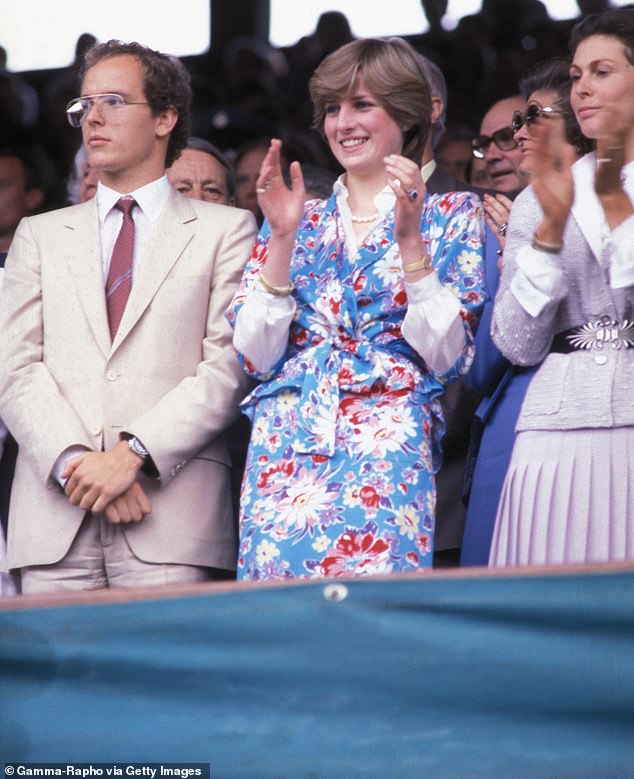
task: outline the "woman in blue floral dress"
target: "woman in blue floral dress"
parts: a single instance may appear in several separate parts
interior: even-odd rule
[[[431,105],[429,90],[417,55],[404,40],[357,39],[324,59],[310,82],[316,120],[344,171],[328,200],[306,201],[300,165],[292,163],[290,189],[284,182],[280,167],[280,142],[273,140],[258,179],[259,204],[266,218],[227,317],[235,328],[234,344],[247,372],[261,382],[242,404],[253,425],[241,495],[238,579],[263,580],[414,572],[431,566],[435,508],[434,474],[437,469],[442,423],[438,398],[447,384],[467,371],[474,355],[471,325],[483,302],[483,216],[479,200],[468,192],[426,196],[419,163],[430,123]]]

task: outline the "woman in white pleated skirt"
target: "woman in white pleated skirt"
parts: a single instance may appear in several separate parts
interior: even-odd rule
[[[528,390],[516,428],[516,440],[498,509],[489,564],[496,566],[583,563],[634,560],[634,269],[634,10],[622,8],[585,18],[573,29],[570,102],[582,132],[596,143],[596,150],[575,162],[563,140],[561,124],[544,115],[532,127],[537,163],[530,186],[519,195],[512,208],[500,287],[495,301],[492,336],[499,349],[516,365],[541,364]]]

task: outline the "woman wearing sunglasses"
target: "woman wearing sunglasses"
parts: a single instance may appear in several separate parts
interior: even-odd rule
[[[493,268],[487,268],[487,285],[489,289],[481,322],[476,335],[476,356],[466,380],[483,398],[476,412],[476,420],[481,438],[472,481],[461,554],[461,565],[487,565],[498,503],[515,438],[515,426],[526,391],[536,367],[514,366],[502,355],[491,340],[490,325],[494,297],[500,276]],[[569,103],[570,86],[569,59],[555,58],[534,65],[520,80],[520,92],[526,102],[524,110],[514,112],[512,120],[514,139],[522,155],[518,170],[530,181],[535,151],[534,129],[541,122],[556,122],[565,127],[566,140],[580,157],[583,151],[590,151],[592,144],[582,136]],[[488,224],[493,231],[497,229],[500,245],[504,248],[506,226],[501,233],[498,227],[508,225],[512,201],[498,192],[496,197],[486,194],[484,200]]]
[[[514,110],[512,117],[511,128],[515,145],[520,151],[520,161],[516,171],[529,182],[535,149],[535,143],[531,130],[542,116],[565,124],[565,139],[575,150],[578,157],[592,150],[593,146],[592,142],[583,136],[580,130],[569,101],[570,88],[569,59],[556,57],[536,64],[524,74],[520,81],[520,92],[526,101],[525,111]],[[495,195],[485,194],[484,204],[488,225],[499,237],[500,248],[503,252],[510,212],[513,201],[501,192]]]
[[[591,563],[634,559],[634,417],[631,382],[634,377],[634,78],[634,10],[620,9],[585,18],[572,30],[571,105],[583,134],[595,142],[596,150],[575,161],[575,151],[565,140],[565,126],[544,112],[532,129],[535,146],[531,161],[531,185],[515,200],[507,239],[504,268],[494,308],[492,336],[502,353],[518,366],[539,365],[527,391],[517,425],[518,432],[500,500],[490,556],[491,565]]]

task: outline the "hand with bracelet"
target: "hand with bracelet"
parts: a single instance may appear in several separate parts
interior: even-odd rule
[[[284,180],[280,161],[281,143],[280,139],[272,139],[269,149],[261,165],[256,185],[256,191],[260,208],[270,227],[271,234],[267,259],[262,270],[261,286],[270,293],[277,296],[284,296],[290,294],[293,288],[289,278],[289,270],[296,232],[304,210],[305,192],[301,168],[298,162],[292,162],[290,168],[290,189]]]
[[[398,244],[402,260],[402,265],[407,281],[415,281],[428,275],[433,269],[433,265],[422,239],[420,231],[420,226],[424,197],[426,191],[419,166],[413,161],[401,155],[391,154],[384,159],[389,184],[396,197],[394,224],[394,236]]]
[[[565,140],[565,128],[563,123],[544,121],[536,124],[532,129],[536,150],[533,160],[533,170],[531,176],[531,184],[543,210],[543,219],[536,231],[534,248],[551,253],[557,253],[562,245],[564,228],[568,219],[574,198],[574,184],[571,169],[576,159],[575,149]]]

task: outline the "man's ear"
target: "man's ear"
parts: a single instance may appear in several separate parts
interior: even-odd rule
[[[169,106],[156,117],[155,130],[157,136],[162,138],[168,136],[174,128],[178,120],[178,112],[174,106]]]
[[[432,96],[431,101],[432,108],[431,113],[431,120],[432,126],[435,125],[441,116],[444,108],[443,102],[439,96]]]

